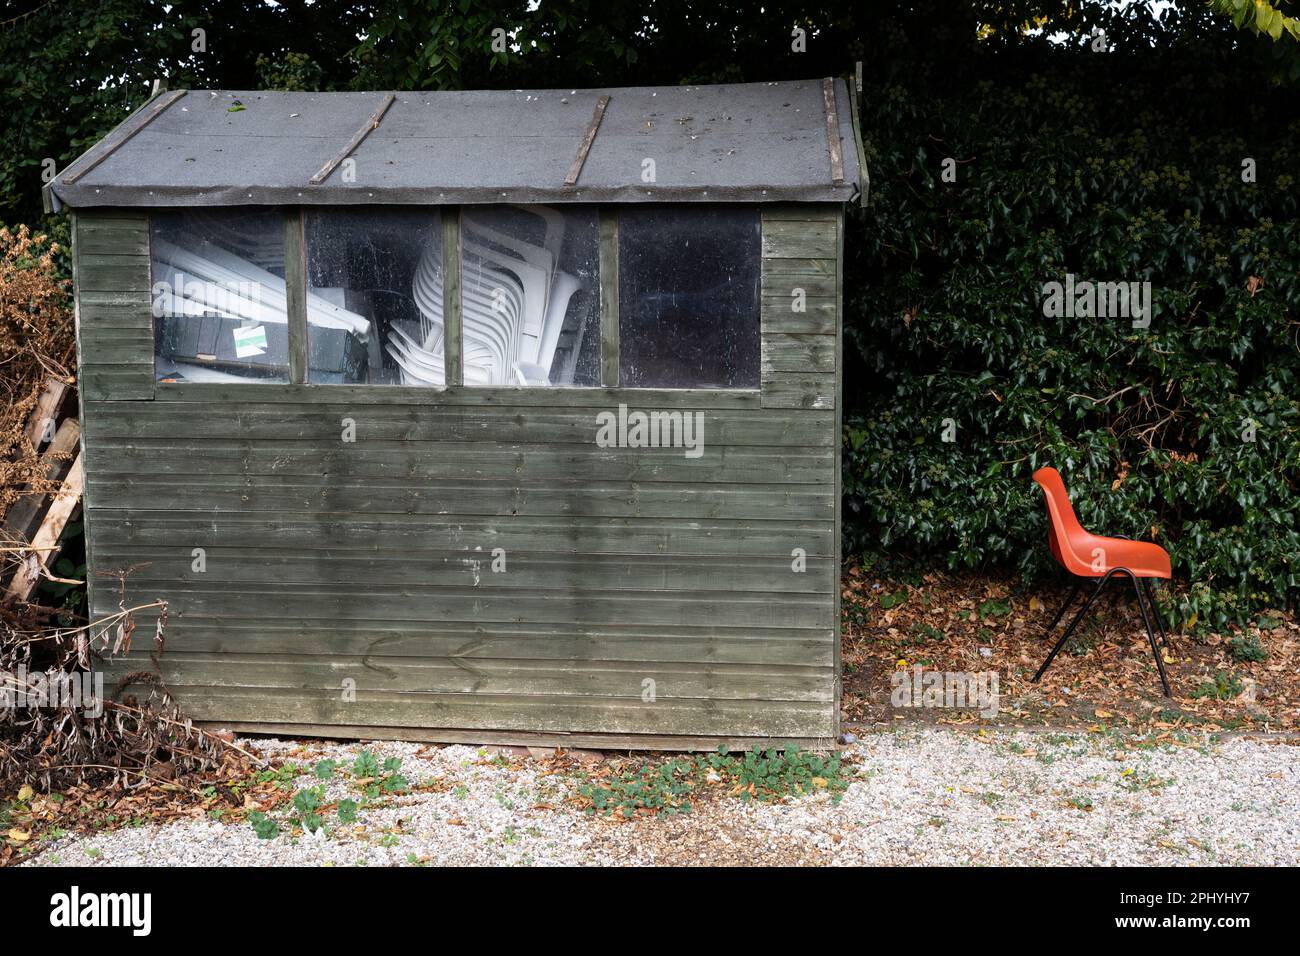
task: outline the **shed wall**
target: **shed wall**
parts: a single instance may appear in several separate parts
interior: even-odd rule
[[[170,603],[163,677],[193,718],[242,726],[326,733],[333,727],[481,732],[484,741],[514,732],[571,733],[637,740],[696,737],[826,739],[837,729],[839,214],[834,206],[767,208],[763,215],[762,392],[601,389],[421,389],[351,386],[153,384],[147,219],[118,211],[79,211],[74,223],[92,614],[112,613],[122,598],[112,572],[124,568],[127,606],[163,598]],[[598,412],[630,408],[703,413],[705,452],[693,460],[677,449],[599,448],[594,441]],[[153,619],[141,619],[134,658],[148,655]],[[805,290],[806,311],[792,311],[795,287]],[[806,571],[792,571],[794,549],[806,552]],[[505,572],[493,571],[494,549],[504,549]],[[355,423],[355,442],[342,441],[346,418]],[[141,664],[113,664],[111,678]]]

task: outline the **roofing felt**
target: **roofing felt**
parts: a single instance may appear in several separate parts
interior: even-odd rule
[[[745,84],[592,90],[404,92],[336,92],[174,91],[153,99],[55,177],[50,189],[67,206],[182,206],[296,204],[713,201],[846,201],[855,195],[861,177],[847,85],[833,80],[833,110],[829,110],[823,80]],[[831,123],[838,129],[839,167],[831,158]],[[597,130],[584,158],[578,155],[594,124]],[[598,123],[595,115],[602,95],[609,98]]]

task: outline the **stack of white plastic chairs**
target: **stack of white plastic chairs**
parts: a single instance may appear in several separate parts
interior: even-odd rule
[[[472,212],[462,218],[462,275],[464,382],[469,385],[550,385],[551,371],[570,298],[582,285],[576,277],[557,269],[565,229],[562,214],[545,207],[520,207],[545,219],[546,233],[542,246],[524,242],[474,220]],[[400,369],[403,384],[440,385],[445,384],[443,305],[443,281],[440,250],[429,246],[422,257],[413,282],[413,295],[420,314],[419,328],[393,325],[386,349]]]

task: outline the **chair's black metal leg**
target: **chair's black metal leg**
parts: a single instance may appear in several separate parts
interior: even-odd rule
[[[1111,569],[1101,578],[1096,587],[1053,648],[1033,678],[1033,682],[1038,682],[1059,652],[1072,635],[1079,623],[1080,623],[1110,577],[1116,569]]]
[[[1144,579],[1143,583],[1146,591],[1148,601],[1163,645],[1167,648],[1172,648],[1170,643],[1155,596],[1155,588],[1150,579]]]
[[[1063,616],[1065,612],[1072,604],[1082,588],[1082,580],[1076,578],[1068,597],[1058,610],[1047,630],[1049,634],[1053,631]]]
[[[1158,644],[1147,611],[1143,597],[1142,588],[1138,578],[1129,569],[1122,569],[1131,579],[1134,587],[1143,621],[1159,674],[1165,697],[1172,697],[1170,687]]]

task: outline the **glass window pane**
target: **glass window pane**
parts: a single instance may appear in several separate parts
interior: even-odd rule
[[[243,208],[156,212],[151,217],[152,308],[155,326],[155,367],[158,380],[184,382],[260,381],[288,382],[288,357],[282,214],[274,209]]]
[[[619,214],[619,316],[620,386],[629,387],[700,388],[758,388],[760,384],[761,332],[759,297],[761,237],[759,215],[755,207],[656,205],[622,207]]]
[[[441,213],[437,208],[352,207],[305,211],[308,288],[308,381],[314,383],[353,384],[393,384],[442,387],[445,383],[443,334]]]
[[[466,385],[526,386],[598,386],[600,382],[599,303],[599,224],[594,206],[532,206],[467,207],[461,215],[464,380]]]

